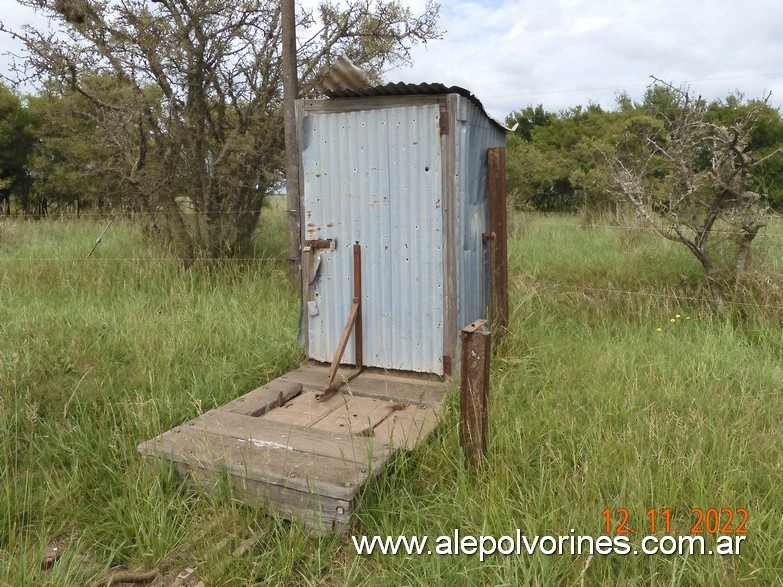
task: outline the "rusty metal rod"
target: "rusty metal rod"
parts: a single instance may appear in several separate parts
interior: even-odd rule
[[[361,247],[357,242],[353,247],[353,258],[354,262],[353,275],[354,288],[351,310],[329,370],[326,384],[320,393],[316,395],[316,400],[323,400],[335,392],[339,385],[335,386],[335,378],[343,355],[352,331],[354,332],[356,357],[355,358],[356,368],[351,374],[351,379],[358,375],[362,368],[362,336],[361,313]]]
[[[353,245],[353,276],[354,294],[353,301],[358,307],[357,316],[354,329],[355,355],[355,367],[361,371],[363,364],[363,349],[362,326],[362,302],[361,304],[362,290],[361,257],[361,246],[358,242]]]

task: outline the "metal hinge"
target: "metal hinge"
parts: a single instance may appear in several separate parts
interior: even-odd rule
[[[335,244],[336,244],[334,239],[316,239],[312,240],[305,240],[303,249],[305,252],[316,249],[321,250],[323,249],[328,250],[335,250]]]

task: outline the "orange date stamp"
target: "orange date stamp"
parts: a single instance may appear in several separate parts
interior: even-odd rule
[[[636,534],[654,534],[659,531],[668,534],[716,535],[737,534],[748,534],[747,524],[749,516],[748,510],[744,508],[691,508],[691,519],[682,528],[677,524],[672,524],[672,513],[670,508],[657,509],[653,508],[646,511],[640,528],[631,522],[631,517],[628,509],[624,508],[611,509],[607,508],[600,513],[604,517],[605,531],[607,535],[615,534],[619,535]]]

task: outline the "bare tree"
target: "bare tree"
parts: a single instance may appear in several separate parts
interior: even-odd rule
[[[63,94],[78,93],[90,100],[91,108],[83,114],[95,120],[97,140],[111,155],[100,171],[115,176],[145,216],[152,232],[162,245],[184,259],[236,255],[249,248],[266,194],[281,182],[284,167],[281,95],[280,2],[270,0],[18,0],[61,25],[55,33],[31,29],[7,32],[25,43],[29,66],[53,88],[53,81]],[[308,95],[322,70],[340,53],[346,53],[358,64],[380,73],[390,64],[406,59],[411,45],[436,37],[437,5],[429,4],[424,14],[415,17],[395,0],[351,0],[339,6],[326,2],[313,12],[299,11],[299,28],[308,34],[297,47],[302,94]]]
[[[715,306],[721,311],[730,299],[742,302],[741,277],[746,268],[752,243],[759,232],[767,223],[769,214],[760,194],[753,190],[752,170],[779,153],[780,149],[756,159],[749,148],[752,132],[762,113],[768,98],[738,110],[733,121],[725,124],[711,120],[708,114],[708,104],[700,98],[693,98],[689,92],[656,79],[655,83],[668,89],[674,101],[666,111],[628,118],[616,151],[602,150],[597,183],[611,196],[630,203],[639,217],[644,219],[661,237],[685,245],[698,260],[704,269]]]

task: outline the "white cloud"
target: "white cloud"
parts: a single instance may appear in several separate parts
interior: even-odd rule
[[[442,3],[441,28],[446,31],[444,39],[413,51],[414,66],[387,73],[390,81],[435,81],[467,87],[478,96],[493,115],[500,117],[530,103],[541,103],[553,110],[591,101],[610,107],[618,91],[627,90],[635,99],[641,96],[652,75],[679,83],[690,80],[694,90],[710,98],[722,97],[737,88],[754,98],[766,90],[773,90],[773,103],[783,103],[783,78],[775,73],[783,72],[783,11],[776,0],[736,2],[725,0],[590,1],[574,0],[533,1],[529,0],[506,0],[502,2]]]
[[[676,82],[691,80],[692,90],[714,99],[738,88],[751,98],[773,90],[773,104],[783,105],[783,13],[777,0],[598,0],[484,0],[460,1],[441,0],[441,29],[445,31],[444,39],[413,49],[414,65],[385,73],[388,81],[437,82],[466,87],[475,93],[494,116],[502,118],[512,110],[539,103],[552,110],[594,101],[606,106],[612,106],[617,93],[625,89],[636,99],[641,96],[652,75]],[[30,13],[11,0],[0,0],[0,20],[13,27],[29,21],[45,25],[45,19],[31,17]],[[415,11],[422,11],[426,0],[403,0]],[[13,49],[7,38],[0,37],[0,50]],[[0,59],[0,68],[7,67],[7,60]],[[318,0],[304,0],[311,7]]]

